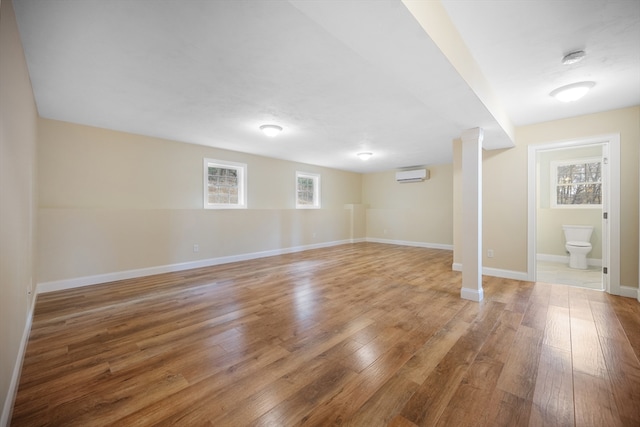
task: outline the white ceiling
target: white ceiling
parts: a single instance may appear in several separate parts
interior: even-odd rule
[[[42,117],[228,149],[352,171],[365,172],[451,162],[451,141],[467,128],[484,127],[486,140],[496,147],[510,145],[509,137],[400,0],[293,1],[97,0],[13,0],[39,113]],[[514,125],[521,125],[640,104],[640,0],[608,1],[593,0],[477,1],[443,0],[443,5]],[[547,95],[553,88],[580,80],[596,80],[596,86],[582,101],[562,105]],[[588,55],[582,63],[563,67],[560,57],[574,49],[584,49]],[[266,122],[280,125],[285,129],[277,138],[268,139],[257,128]],[[359,151],[371,151],[375,155],[365,163],[355,156]]]
[[[442,0],[443,4],[478,64],[515,125],[531,124],[631,106],[640,105],[640,0],[458,0]],[[594,81],[597,85],[579,102],[562,104],[548,95],[553,89],[579,81]],[[587,55],[581,62],[568,66],[561,63],[562,56],[577,50],[584,50]]]

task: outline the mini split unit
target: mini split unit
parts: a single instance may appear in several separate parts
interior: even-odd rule
[[[426,169],[419,169],[415,170],[400,171],[396,172],[396,181],[400,183],[416,182],[420,182],[429,179],[429,171]]]

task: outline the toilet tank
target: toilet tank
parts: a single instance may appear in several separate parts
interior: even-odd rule
[[[593,231],[593,226],[587,225],[563,225],[564,234],[567,242],[572,241],[589,242]]]

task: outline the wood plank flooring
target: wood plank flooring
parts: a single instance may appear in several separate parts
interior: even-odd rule
[[[451,271],[452,252],[366,242],[39,295],[12,418],[11,426],[146,426],[150,425],[273,426],[313,425],[390,426],[640,426],[640,304],[634,300],[567,286],[484,277],[485,301],[477,303],[460,299],[461,274]]]

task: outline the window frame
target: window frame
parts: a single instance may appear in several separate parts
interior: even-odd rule
[[[595,163],[600,163],[600,181],[586,181],[583,183],[571,183],[571,185],[588,184],[599,184],[602,192],[602,158],[596,157],[589,157],[585,158],[579,158],[564,160],[554,160],[550,161],[550,173],[551,177],[550,182],[550,207],[554,209],[602,209],[602,195],[600,204],[558,204],[557,197],[558,185],[558,168],[562,166]]]
[[[296,209],[321,209],[321,175],[317,173],[313,173],[300,171],[296,171],[295,178],[295,193],[294,197]],[[299,178],[309,178],[313,180],[313,204],[301,204],[297,201],[299,200],[298,195],[299,192],[298,187]]]
[[[247,209],[247,165],[248,164],[209,158],[204,158],[203,167],[203,201],[204,209]],[[227,169],[235,169],[238,173],[238,203],[209,203],[209,192],[208,188],[209,182],[209,175],[208,170],[210,166]]]

